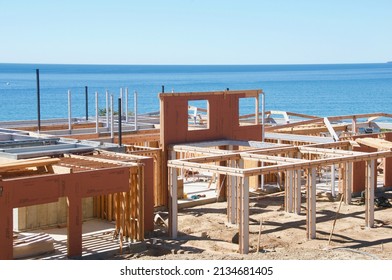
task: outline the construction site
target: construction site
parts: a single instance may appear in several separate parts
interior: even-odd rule
[[[391,113],[375,113],[322,117],[290,112],[265,110],[265,93],[261,90],[226,90],[211,92],[159,93],[160,112],[145,114],[122,114],[120,99],[118,113],[114,115],[113,101],[100,116],[97,104],[95,118],[73,118],[45,120],[38,124],[34,121],[0,121],[0,259],[275,259],[392,259],[392,241],[390,234],[392,223],[392,131]],[[244,113],[241,108],[244,103],[251,105],[253,113]]]

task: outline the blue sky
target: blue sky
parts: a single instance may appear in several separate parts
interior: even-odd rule
[[[0,63],[58,63],[103,64],[303,64],[326,63],[361,63],[384,62],[392,60],[392,1],[388,0],[252,0],[142,0],[138,1],[114,0],[109,1],[71,0],[64,1],[48,0],[0,0]]]

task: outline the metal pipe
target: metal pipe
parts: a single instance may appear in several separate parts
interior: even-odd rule
[[[122,101],[123,99],[123,88],[120,88],[120,97]],[[123,111],[122,109],[121,111]],[[122,105],[123,105],[123,104],[122,103]]]
[[[36,69],[36,76],[37,94],[37,122],[38,120],[37,127],[38,133],[40,133],[41,127],[41,122],[40,105],[40,86],[39,73],[39,69]]]
[[[128,88],[125,88],[125,120],[127,124],[128,121]]]
[[[95,103],[96,107],[95,105],[96,113],[96,132],[98,135],[99,131],[99,112],[98,97],[98,92],[95,92],[95,101],[96,105]]]
[[[68,123],[69,131],[70,135],[72,131],[72,118],[71,101],[71,90],[68,90]]]
[[[122,115],[121,117],[122,109],[122,99],[120,98],[118,98],[118,142],[119,146],[122,146]]]
[[[85,113],[86,121],[88,121],[88,86],[85,86]]]
[[[107,89],[106,92],[106,128],[109,128],[109,93]]]
[[[113,96],[111,93],[110,98],[110,108],[111,108],[110,110],[111,122],[110,128],[112,143],[114,139],[114,105]]]
[[[134,120],[135,130],[138,130],[137,115],[138,115],[137,100],[137,91],[135,91],[134,94]]]
[[[162,85],[162,93],[166,92],[165,91],[165,87],[166,86]]]
[[[260,93],[262,94],[262,142],[266,141],[265,140],[265,126],[264,128],[265,124],[265,94],[264,92]]]

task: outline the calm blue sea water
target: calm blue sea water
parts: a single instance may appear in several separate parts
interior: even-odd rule
[[[109,90],[117,99],[121,88],[128,87],[131,94],[136,90],[139,94],[139,112],[159,111],[158,94],[161,90],[161,86],[165,84],[165,91],[185,92],[233,89],[263,89],[266,93],[266,109],[282,110],[324,116],[376,112],[392,113],[392,63],[383,64],[348,64],[326,65],[268,65],[226,66],[158,66],[92,65],[44,65],[22,64],[0,64],[0,120],[36,119],[37,114],[36,97],[36,82],[35,69],[40,69],[41,98],[41,118],[67,118],[67,91],[71,89],[73,116],[84,116],[85,108],[84,86],[89,86],[89,114],[94,116],[95,104],[94,92],[98,90],[100,101],[100,109],[105,107],[105,90]],[[129,96],[129,110],[132,110],[133,94]]]

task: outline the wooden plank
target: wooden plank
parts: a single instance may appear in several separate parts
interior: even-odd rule
[[[239,183],[241,189],[240,194],[240,215],[239,236],[239,252],[242,254],[248,254],[249,252],[249,178],[244,177],[246,178],[240,178],[240,185]]]
[[[294,190],[293,185],[294,181],[293,177],[294,173],[294,171],[292,170],[286,172],[285,189],[285,211],[289,213],[291,213],[293,212],[293,208]]]
[[[260,168],[246,169],[242,171],[243,176],[252,176],[256,174],[262,174],[278,172],[288,170],[301,168],[305,168],[323,166],[334,164],[337,164],[349,162],[356,162],[370,160],[387,157],[392,157],[392,151],[385,151],[381,152],[376,152],[368,153],[361,155],[354,155],[344,156],[332,158],[322,159],[310,161],[303,163],[293,163],[270,166]]]
[[[175,168],[170,167],[169,170],[169,182],[170,194],[169,215],[169,231],[170,237],[174,239],[177,238],[178,230],[178,219],[177,215],[178,215],[177,194],[177,169]]]
[[[345,183],[345,192],[344,194],[345,204],[349,205],[350,203],[351,205],[352,195],[352,166],[353,164],[349,162],[345,164],[345,173],[346,171],[345,178],[346,182]]]
[[[366,178],[365,195],[365,199],[366,203],[365,208],[365,221],[366,227],[370,228],[374,227],[374,198],[375,182],[374,178],[375,174],[375,160],[370,160],[366,162]]]
[[[365,137],[367,138],[359,138],[355,139],[356,142],[363,145],[374,148],[384,150],[392,150],[392,142],[383,139],[375,138],[371,138]]]
[[[208,92],[192,92],[172,93],[160,93],[158,97],[162,100],[166,98],[167,97],[177,96],[188,97],[195,97],[195,99],[200,98],[200,96],[204,96],[209,95],[207,96],[220,95],[230,95],[245,94],[247,98],[248,97],[256,97],[264,91],[260,90],[232,90],[228,91],[213,91],[206,93]]]
[[[316,168],[312,168],[307,170],[308,171],[307,186],[307,237],[309,240],[317,238],[316,237]]]
[[[4,172],[29,168],[34,167],[44,167],[50,165],[55,164],[60,162],[60,159],[55,158],[52,158],[48,159],[28,160],[20,160],[13,162],[4,163],[0,164],[0,172]]]
[[[138,211],[139,209],[138,218],[138,225],[139,231],[138,240],[144,240],[144,202],[145,204],[144,197],[144,177],[145,175],[144,168],[143,166],[139,169],[138,178],[138,185],[137,183],[138,189],[138,207],[139,205]]]

